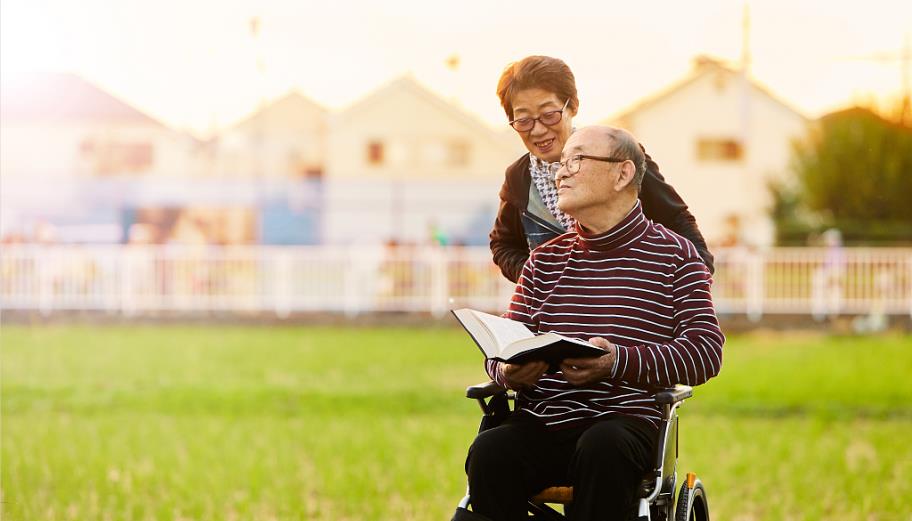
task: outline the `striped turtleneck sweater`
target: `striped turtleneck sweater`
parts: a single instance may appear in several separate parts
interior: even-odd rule
[[[611,376],[588,386],[575,387],[568,383],[560,372],[543,376],[534,387],[517,392],[517,408],[537,417],[551,428],[583,424],[615,413],[641,418],[658,427],[662,409],[655,403],[654,394],[657,389],[677,384],[700,385],[720,371],[724,339],[715,314],[710,293],[711,276],[691,242],[645,217],[638,200],[632,210],[607,233],[589,235],[577,224],[574,231],[562,235],[535,249],[526,263],[505,317],[521,322],[536,334],[551,332],[583,339],[602,336],[616,345],[618,356]],[[487,373],[498,383],[504,384],[499,361],[486,360]]]

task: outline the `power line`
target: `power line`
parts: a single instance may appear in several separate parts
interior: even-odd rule
[[[912,79],[910,79],[910,71],[912,71],[912,43],[910,43],[910,36],[907,32],[902,51],[880,51],[861,55],[840,57],[841,60],[847,60],[886,63],[899,63],[901,67],[901,107],[899,117],[901,124],[908,124],[912,123],[912,92]]]

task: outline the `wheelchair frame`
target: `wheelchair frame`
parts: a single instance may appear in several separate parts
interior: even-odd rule
[[[656,446],[655,463],[652,470],[641,484],[636,521],[709,521],[709,511],[704,487],[694,473],[688,473],[675,502],[675,488],[677,481],[678,425],[677,409],[685,400],[693,395],[692,386],[678,385],[673,388],[661,390],[655,394],[656,403],[662,405],[663,417]],[[478,401],[483,414],[479,432],[498,425],[511,411],[509,403],[516,396],[490,380],[489,382],[468,387],[466,391],[466,397]],[[568,487],[550,487],[529,500],[529,511],[536,519],[557,521],[565,519],[563,515],[545,503],[568,503],[572,501],[572,490]],[[466,511],[471,501],[469,489],[459,504],[456,512]]]

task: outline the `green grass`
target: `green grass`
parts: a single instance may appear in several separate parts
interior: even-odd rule
[[[2,515],[6,520],[297,520],[446,520],[464,491],[463,461],[478,422],[477,405],[462,397],[465,385],[484,380],[480,356],[463,332],[453,329],[398,329],[190,327],[6,327],[2,331]],[[707,484],[714,520],[880,520],[907,519],[912,497],[912,382],[912,337],[895,335],[869,338],[766,334],[729,338],[722,375],[697,390],[696,397],[683,408],[680,471],[695,470]]]

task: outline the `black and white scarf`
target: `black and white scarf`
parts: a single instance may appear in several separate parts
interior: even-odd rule
[[[575,222],[573,218],[561,211],[557,205],[558,199],[555,182],[551,170],[553,163],[548,163],[539,159],[530,153],[530,173],[533,181],[546,207],[553,217],[567,230],[573,229]]]

